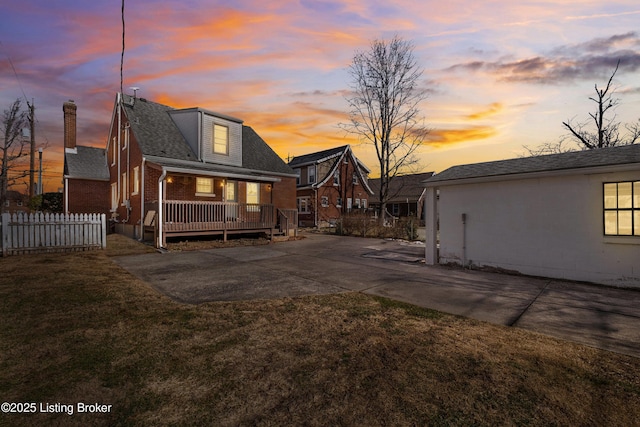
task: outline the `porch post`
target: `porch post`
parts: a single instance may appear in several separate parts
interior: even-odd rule
[[[163,210],[164,188],[164,180],[166,176],[167,172],[163,167],[162,173],[158,180],[158,222],[157,226],[158,230],[158,238],[156,243],[156,247],[161,248],[165,246],[165,239],[163,231],[163,223],[164,219]]]
[[[438,264],[437,237],[438,232],[437,227],[438,220],[437,215],[437,189],[434,187],[427,187],[424,202],[424,216],[426,232],[425,247],[425,265],[434,265]]]

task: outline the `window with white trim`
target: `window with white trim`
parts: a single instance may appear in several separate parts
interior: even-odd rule
[[[308,180],[307,182],[308,184],[312,184],[316,182],[316,174],[315,165],[314,165],[307,167],[307,176]]]
[[[122,174],[122,202],[124,203],[128,198],[128,180],[127,173],[125,172],[123,173]]]
[[[229,155],[229,127],[213,123],[213,143],[212,145],[214,154],[218,154]]]
[[[640,181],[629,181],[625,182],[621,182],[603,183],[604,234],[608,236],[640,236]]]
[[[259,183],[252,182],[248,182],[246,185],[246,192],[247,190],[246,198],[246,202],[249,204],[260,204]]]
[[[298,208],[298,212],[301,213],[308,213],[310,212],[309,207],[309,198],[305,197],[302,197],[297,199]]]
[[[329,200],[328,196],[321,196],[321,206],[324,207],[328,207],[329,205]]]
[[[111,210],[114,211],[117,209],[118,199],[118,184],[115,182],[111,184]]]
[[[335,186],[339,186],[340,184],[340,171],[338,170],[336,170],[334,174],[333,181],[333,185]]]
[[[133,170],[133,190],[132,194],[135,195],[139,194],[140,188],[140,181],[139,166],[135,166]]]
[[[299,168],[295,168],[297,169],[294,169],[296,176],[296,185],[300,185],[301,183],[301,170]]]
[[[117,143],[117,138],[115,137],[113,137],[112,142],[112,159],[111,166],[114,166],[116,163],[118,153],[117,146],[116,141]]]

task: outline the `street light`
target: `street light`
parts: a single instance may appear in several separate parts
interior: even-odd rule
[[[38,190],[36,194],[41,195],[43,191],[42,180],[42,161],[43,149],[41,146],[38,151],[39,151],[39,164],[38,185]]]

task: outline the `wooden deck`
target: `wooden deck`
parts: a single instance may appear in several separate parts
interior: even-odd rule
[[[222,234],[226,240],[228,234],[238,233],[264,232],[273,236],[278,225],[278,219],[284,215],[271,204],[252,204],[221,202],[169,200],[162,203],[163,210],[162,215],[156,215],[159,206],[155,203],[149,203],[147,206],[156,222],[153,224],[155,228],[158,218],[162,220],[163,246],[167,237],[182,236],[209,235]],[[295,223],[289,218],[293,215],[288,211],[286,227],[286,233],[289,234],[291,228],[297,228],[297,216]]]

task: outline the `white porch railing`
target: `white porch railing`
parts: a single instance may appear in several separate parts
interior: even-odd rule
[[[168,200],[163,203],[164,212],[163,219],[163,232],[170,233],[208,231],[245,230],[271,229],[275,227],[276,219],[275,206],[267,204],[253,204],[203,201],[188,201]]]
[[[2,256],[42,252],[55,252],[78,251],[93,249],[104,249],[106,245],[106,216],[102,214],[57,214],[39,213],[33,214],[19,213],[13,214],[3,213],[0,232],[2,236]]]

